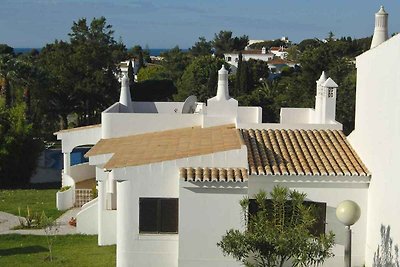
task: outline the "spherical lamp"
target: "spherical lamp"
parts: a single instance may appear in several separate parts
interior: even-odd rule
[[[345,200],[339,204],[336,210],[336,215],[339,221],[343,223],[344,225],[349,226],[353,225],[357,222],[361,215],[361,210],[357,203],[353,201],[349,200]]]
[[[361,210],[358,204],[353,201],[349,200],[345,200],[340,203],[336,209],[336,215],[339,221],[343,223],[346,227],[346,232],[345,237],[346,235],[345,248],[345,253],[344,257],[345,267],[351,267],[351,230],[350,226],[356,223],[360,217],[361,215]]]

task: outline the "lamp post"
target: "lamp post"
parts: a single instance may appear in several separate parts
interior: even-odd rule
[[[361,210],[357,203],[354,202],[354,201],[348,200],[347,200],[340,202],[336,210],[336,215],[340,222],[341,221],[346,227],[346,238],[345,249],[344,262],[345,267],[351,267],[351,230],[350,226],[356,223],[360,217],[361,213]]]

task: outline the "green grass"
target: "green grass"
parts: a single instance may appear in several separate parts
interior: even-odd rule
[[[25,216],[27,212],[27,208],[28,206],[33,213],[37,212],[40,214],[44,211],[47,217],[51,217],[54,219],[58,218],[58,217],[65,212],[61,211],[58,211],[56,207],[56,193],[59,189],[17,189],[15,190],[0,190],[0,211],[6,212],[11,214],[18,215],[18,208],[22,209],[21,210],[21,215]]]
[[[46,236],[22,235],[12,234],[14,235],[0,235],[0,266],[77,266],[108,266],[115,266],[116,260],[116,246],[111,246],[99,247],[97,244],[97,236],[73,235],[57,236],[53,246],[53,263],[46,260],[49,254],[46,240]]]

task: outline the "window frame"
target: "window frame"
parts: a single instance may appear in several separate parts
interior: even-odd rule
[[[168,198],[146,197],[139,197],[139,234],[178,234],[179,226],[179,198]],[[148,225],[143,225],[145,219],[142,208],[142,203],[147,200],[152,201],[156,201],[156,211],[155,213],[156,225],[154,230],[143,230],[143,228],[149,228]],[[163,204],[173,201],[174,208],[176,211],[176,213],[172,214],[172,218],[175,222],[173,228],[177,228],[172,231],[166,231],[162,229],[165,227],[167,221],[163,220]],[[148,216],[152,216],[149,213]]]

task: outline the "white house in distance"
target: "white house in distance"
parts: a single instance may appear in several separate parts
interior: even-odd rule
[[[239,53],[242,53],[242,59],[243,61],[247,61],[251,59],[258,60],[266,61],[266,62],[273,59],[275,55],[267,50],[264,46],[261,50],[253,49],[255,50],[244,50],[240,52],[235,52],[225,53],[224,55],[225,61],[236,68],[238,67],[239,57]]]
[[[251,59],[257,60],[261,60],[267,62],[270,70],[274,73],[279,73],[284,66],[294,67],[299,64],[286,59],[288,52],[287,54],[286,48],[280,47],[272,47],[268,51],[264,46],[261,50],[257,49],[248,50],[244,50],[239,52],[232,52],[224,54],[224,58],[226,62],[233,66],[233,69],[237,69],[239,60],[240,52],[242,55],[242,60],[247,61]]]
[[[345,229],[335,216],[336,207],[341,201],[349,199],[358,203],[362,211],[360,219],[353,227],[353,243],[352,258],[353,266],[372,266],[374,253],[380,243],[380,226],[391,225],[394,244],[400,242],[397,167],[399,163],[400,109],[397,103],[400,99],[398,90],[400,73],[395,67],[400,59],[400,37],[398,35],[357,57],[357,91],[356,128],[348,140],[341,131],[342,125],[335,120],[337,84],[323,73],[316,83],[316,101],[314,109],[282,108],[281,122],[276,124],[261,123],[261,107],[239,107],[237,101],[229,96],[227,72],[223,67],[219,72],[217,95],[204,103],[197,103],[193,97],[184,102],[131,102],[127,77],[122,80],[120,100],[103,112],[101,124],[57,132],[57,137],[62,140],[64,159],[63,185],[71,185],[71,189],[58,194],[59,207],[67,208],[73,204],[75,188],[82,180],[95,177],[99,196],[83,206],[77,218],[77,228],[79,232],[98,234],[98,245],[117,244],[117,266],[241,266],[234,259],[224,256],[216,244],[229,228],[243,228],[239,202],[243,197],[252,195],[262,189],[268,191],[278,184],[307,193],[307,199],[325,210],[320,219],[321,231],[333,231],[336,235],[335,256],[327,261],[324,266],[343,266]],[[69,167],[69,154],[73,148],[84,144],[95,144],[88,153],[89,165]],[[387,71],[380,70],[381,64],[394,66]]]

